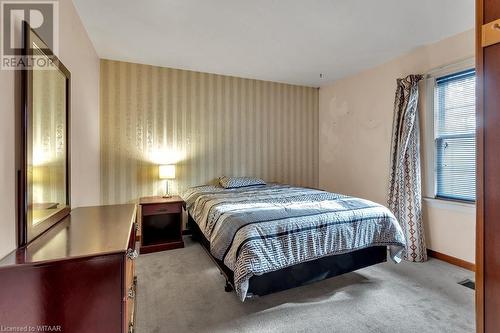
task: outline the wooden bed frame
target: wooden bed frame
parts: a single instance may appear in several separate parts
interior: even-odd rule
[[[249,281],[248,295],[255,296],[261,296],[280,291],[304,285],[357,270],[366,267],[387,261],[387,246],[375,246],[343,254],[328,256],[287,267],[280,270],[271,272],[258,276],[252,276]],[[195,221],[188,214],[188,226],[192,233],[193,239],[199,242],[218,267],[221,273],[226,278],[225,292],[231,292],[234,288],[234,273],[220,260],[214,257],[210,252],[210,242],[206,239]]]

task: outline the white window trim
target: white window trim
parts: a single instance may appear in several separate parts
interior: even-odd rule
[[[475,204],[471,203],[441,199],[431,198],[423,198],[423,203],[429,207],[431,207],[440,209],[451,210],[469,214],[474,214],[476,211]]]
[[[450,207],[475,207],[475,203],[464,202],[441,198],[436,198],[437,189],[436,186],[436,153],[434,139],[435,135],[434,130],[434,96],[436,79],[440,77],[467,70],[475,67],[475,58],[471,57],[450,65],[440,67],[432,70],[426,73],[424,83],[423,97],[424,103],[422,104],[423,108],[424,117],[422,133],[423,137],[421,141],[423,145],[422,149],[423,161],[422,166],[423,170],[423,195],[424,201],[445,204]]]

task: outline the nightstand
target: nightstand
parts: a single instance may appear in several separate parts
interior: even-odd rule
[[[141,235],[140,254],[148,253],[184,247],[182,236],[182,210],[183,200],[178,196],[174,196],[167,198],[157,196],[155,197],[144,197],[140,199],[139,204],[141,207]]]

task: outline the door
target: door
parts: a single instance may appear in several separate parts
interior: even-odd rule
[[[477,172],[477,209],[476,274],[476,318],[477,332],[481,333],[500,332],[500,326],[500,162],[500,0],[477,0],[476,49],[477,73],[477,108],[478,130],[477,145],[478,149]]]

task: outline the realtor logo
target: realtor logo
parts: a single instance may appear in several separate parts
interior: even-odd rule
[[[0,3],[1,10],[0,14],[1,20],[1,69],[22,69],[25,67],[20,65],[20,59],[23,55],[23,21],[28,22],[31,27],[53,52],[54,54],[58,54],[58,1],[6,1],[2,0]]]

